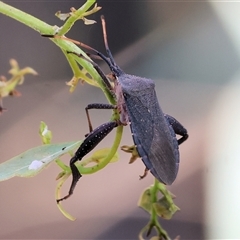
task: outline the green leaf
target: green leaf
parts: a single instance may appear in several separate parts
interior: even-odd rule
[[[1,164],[0,165],[0,182],[16,176],[21,177],[31,177],[37,174],[50,163],[58,158],[63,155],[76,148],[80,145],[81,141],[73,141],[75,142],[70,142],[58,144],[51,144],[40,146],[30,149],[11,159]]]
[[[45,122],[41,121],[39,131],[40,136],[43,144],[50,144],[52,139],[52,133],[49,129],[48,131],[48,127]]]
[[[171,219],[175,212],[180,210],[181,209],[174,204],[175,203],[170,203],[167,199],[166,197],[162,197],[158,202],[154,203],[153,202],[153,206],[158,216],[159,216],[165,219]]]
[[[140,198],[138,202],[138,206],[142,208],[150,214],[151,214],[152,207],[151,196],[151,192],[150,188],[147,188],[147,190],[146,188],[140,197]]]

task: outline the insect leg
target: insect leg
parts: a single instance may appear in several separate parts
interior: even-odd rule
[[[93,130],[90,118],[89,111],[87,110],[94,109],[115,109],[118,107],[110,104],[95,103],[91,103],[93,104],[88,104],[86,108],[85,109],[87,117],[89,128],[89,132],[92,132]]]
[[[72,173],[72,182],[69,191],[68,195],[60,199],[56,199],[57,203],[68,198],[72,195],[78,181],[81,177],[82,176],[75,164],[75,163],[78,159],[79,161],[87,154],[97,146],[113,129],[113,128],[117,127],[120,123],[116,121],[112,121],[114,122],[108,122],[101,125],[95,129],[87,136],[74,155],[71,159],[70,162],[70,166]]]
[[[186,139],[187,141],[188,135],[187,130],[182,126],[180,122],[179,122],[173,117],[167,114],[164,114],[165,117],[167,121],[172,127],[175,133],[181,136],[183,136],[179,139],[178,140],[178,145],[179,145],[185,141]]]

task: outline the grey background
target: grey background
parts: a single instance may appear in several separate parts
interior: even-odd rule
[[[177,196],[176,203],[181,209],[170,221],[160,220],[172,238],[180,235],[182,239],[204,239],[205,219],[205,185],[203,176],[209,171],[205,164],[205,155],[209,117],[217,97],[229,80],[239,69],[239,58],[233,45],[221,22],[209,2],[198,2],[126,1],[97,1],[103,9],[89,18],[96,19],[97,24],[85,27],[81,21],[77,22],[68,36],[86,43],[103,52],[104,51],[99,14],[105,14],[110,46],[117,62],[126,72],[154,79],[159,100],[164,111],[174,116],[188,129],[190,136],[189,140],[181,146],[181,164],[178,178],[169,189]],[[141,161],[128,165],[129,155],[120,152],[120,161],[95,174],[83,177],[79,182],[73,197],[63,203],[65,208],[78,219],[73,223],[64,218],[58,210],[54,201],[55,179],[59,170],[54,164],[37,176],[29,179],[14,178],[0,184],[1,201],[0,208],[0,238],[5,239],[21,238],[28,239],[136,239],[139,231],[148,222],[148,215],[136,206],[137,201],[143,189],[152,184],[152,177],[139,181],[138,176],[144,170]],[[0,116],[0,163],[32,147],[39,145],[38,128],[41,120],[45,121],[53,132],[53,142],[61,142],[82,139],[87,130],[87,125],[84,108],[89,103],[106,101],[101,91],[93,87],[79,84],[75,92],[70,94],[65,82],[71,79],[72,73],[61,51],[47,39],[40,37],[38,33],[3,15],[0,15],[0,74],[6,75],[9,68],[8,60],[14,57],[22,67],[31,66],[40,74],[35,77],[27,76],[24,85],[19,87],[23,97],[4,99],[4,105],[9,110]],[[63,24],[53,15],[58,9],[66,13],[72,5],[77,9],[84,1],[4,1],[11,5],[29,13],[53,25]],[[92,111],[93,124],[96,126],[108,120],[107,112]],[[131,145],[132,141],[129,129],[125,127],[122,143]],[[110,145],[113,138],[112,134],[100,145],[105,147]],[[70,182],[69,180],[63,189],[63,194],[67,192]],[[108,72],[107,66],[102,66],[104,71]],[[69,158],[65,158],[67,164]]]

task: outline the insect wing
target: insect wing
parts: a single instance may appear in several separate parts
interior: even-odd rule
[[[125,93],[124,97],[131,123],[130,127],[133,135],[133,140],[137,148],[137,150],[145,165],[158,180],[166,184],[171,184],[175,179],[178,171],[179,161],[178,143],[174,132],[171,126],[167,122],[157,100],[155,89],[147,89],[140,95],[129,95]]]

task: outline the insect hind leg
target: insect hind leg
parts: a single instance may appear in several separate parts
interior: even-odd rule
[[[72,195],[78,181],[81,177],[82,176],[77,167],[75,164],[78,160],[81,161],[83,157],[95,148],[115,127],[119,126],[120,123],[117,121],[111,121],[113,122],[108,122],[101,125],[95,129],[87,136],[73,156],[70,161],[70,166],[72,173],[72,180],[71,187],[70,187],[68,195],[60,199],[56,199],[57,203],[68,198]]]
[[[178,138],[178,145],[179,145],[188,139],[189,135],[188,135],[187,131],[180,122],[179,122],[173,117],[167,114],[164,114],[165,117],[167,121],[172,127],[175,133],[176,134],[182,136],[179,140]]]

